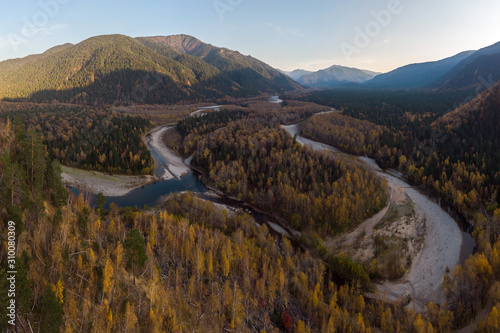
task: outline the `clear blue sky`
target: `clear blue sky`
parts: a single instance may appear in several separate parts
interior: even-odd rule
[[[462,51],[484,47],[500,41],[500,1],[494,0],[304,0],[146,0],[139,1],[116,0],[25,0],[2,2],[0,26],[0,60],[25,56],[29,54],[40,53],[53,46],[68,42],[76,43],[95,35],[120,33],[134,37],[177,34],[182,33],[192,35],[208,43],[233,49],[260,59],[277,68],[288,70],[299,68],[317,70],[336,64],[384,72],[409,63],[435,60],[447,57]],[[384,14],[377,24],[373,13],[390,12],[390,17]],[[359,31],[364,31],[365,37],[359,37]]]

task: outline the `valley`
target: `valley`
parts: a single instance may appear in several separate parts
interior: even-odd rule
[[[255,2],[216,1],[212,4],[220,20],[213,20],[205,4],[176,2],[135,5],[127,2],[92,5],[41,1],[30,23],[23,12],[24,27],[16,34],[16,3],[2,4],[9,17],[0,24],[7,33],[0,41],[0,87],[0,332],[34,333],[114,332],[125,333],[193,332],[266,333],[494,333],[500,330],[500,43],[495,35],[495,4],[471,5],[444,0],[431,9],[424,3],[391,4],[377,11],[372,3],[331,2],[278,4],[271,2],[257,8]],[[25,36],[29,24],[38,29],[32,36]],[[184,33],[163,35],[170,32],[195,32],[201,39]],[[87,15],[100,24],[83,24]],[[47,15],[47,25],[37,21]]]
[[[300,145],[307,145],[320,152],[325,151],[348,158],[356,159],[371,169],[387,182],[390,193],[390,201],[384,209],[361,224],[354,230],[347,234],[325,239],[325,246],[333,253],[352,250],[354,243],[373,242],[374,236],[374,228],[387,215],[389,204],[403,205],[408,201],[417,208],[412,221],[421,220],[421,226],[413,226],[422,230],[420,243],[409,257],[410,266],[402,278],[392,281],[382,281],[375,283],[376,292],[370,296],[397,303],[406,298],[410,301],[409,307],[421,312],[429,302],[442,303],[444,299],[442,285],[445,274],[459,263],[461,254],[466,258],[471,254],[475,244],[470,235],[461,231],[456,221],[441,208],[434,200],[424,195],[397,176],[398,172],[383,171],[374,160],[365,157],[357,158],[328,145],[305,138],[300,135],[299,124],[282,126]],[[163,144],[163,135],[172,127],[168,125],[153,129],[147,136],[147,142],[155,162],[155,173],[154,184],[146,185],[132,193],[120,193],[119,188],[128,186],[127,176],[123,176],[122,182],[114,189],[100,180],[94,187],[87,185],[86,189],[94,193],[102,192],[107,198],[108,203],[113,202],[119,206],[138,205],[142,202],[136,198],[148,198],[146,205],[151,206],[162,202],[169,193],[191,191],[202,193],[208,191],[199,180],[195,182],[197,186],[193,188],[193,182],[185,180],[194,177],[186,161]],[[239,210],[244,206],[235,203],[233,208],[228,201],[221,200],[220,195],[201,195],[201,197],[218,203],[225,202],[226,209]],[[282,234],[289,235],[287,231],[264,217],[263,221]],[[190,117],[202,116],[203,112],[221,107],[198,108]],[[373,252],[363,261],[369,264],[373,258]],[[73,183],[67,181],[63,172],[63,180],[74,186]],[[298,231],[294,231],[295,238],[301,235]],[[405,237],[412,237],[415,229]],[[103,192],[101,186],[112,192]],[[325,112],[339,112],[333,110]]]
[[[391,194],[391,202],[401,200],[401,196],[405,196],[416,206],[418,215],[425,220],[425,233],[423,247],[411,260],[412,264],[409,270],[401,280],[401,282],[387,282],[377,285],[378,296],[391,301],[399,301],[409,294],[411,298],[410,307],[414,307],[418,311],[422,311],[429,302],[439,303],[443,302],[443,291],[441,287],[444,276],[451,267],[455,267],[459,263],[460,253],[464,248],[466,257],[472,253],[474,243],[469,234],[460,230],[457,222],[432,200],[420,193],[402,180],[387,172],[381,170],[374,160],[365,157],[358,160],[374,170],[387,181]],[[309,145],[318,151],[327,150],[335,154],[341,153],[336,148],[301,137],[298,130],[298,124],[283,127],[293,136],[297,136],[297,141],[304,145]],[[356,230],[362,230],[368,234],[362,237],[371,237],[370,229],[382,219],[387,212],[387,207],[378,214],[360,225]],[[354,231],[350,234],[341,237],[353,237],[358,238],[360,232]]]

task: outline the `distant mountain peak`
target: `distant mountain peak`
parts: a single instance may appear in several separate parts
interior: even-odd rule
[[[378,73],[371,71],[354,68],[338,65],[333,65],[328,68],[301,76],[297,81],[303,85],[308,86],[325,88],[338,86],[349,83],[362,83],[375,77]]]
[[[296,81],[298,81],[302,76],[307,75],[312,73],[314,72],[306,70],[300,69],[295,69],[297,70],[289,71],[283,71],[281,70],[279,71],[287,75]]]

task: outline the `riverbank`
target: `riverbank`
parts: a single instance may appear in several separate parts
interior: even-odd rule
[[[192,170],[184,162],[182,158],[163,144],[163,137],[165,132],[172,127],[166,125],[152,129],[143,139],[150,150],[153,156],[155,163],[155,176],[149,175],[132,176],[126,175],[113,175],[95,171],[84,170],[63,166],[62,169],[62,179],[64,184],[78,189],[84,191],[94,193],[101,193],[105,196],[110,197],[119,197],[124,196],[136,189],[155,182],[166,180],[179,179]]]
[[[300,136],[299,131],[298,125],[288,125],[286,126],[280,126],[284,129],[293,137],[295,138],[297,142],[304,146],[308,146],[312,148],[313,150],[322,151],[326,150],[340,155],[341,151],[331,146],[318,142]]]
[[[105,196],[123,196],[135,189],[156,181],[156,177],[150,175],[138,176],[116,175],[111,175],[99,172],[83,170],[64,166],[62,166],[62,177],[63,183],[69,186],[74,187],[82,191],[85,191],[93,193],[101,193]]]
[[[387,181],[391,193],[391,197],[406,196],[414,203],[418,215],[425,217],[426,223],[426,231],[422,249],[412,260],[412,265],[403,278],[396,282],[384,282],[376,284],[377,290],[375,296],[390,301],[399,301],[409,296],[411,297],[410,307],[414,308],[418,311],[422,311],[428,302],[441,303],[444,299],[444,294],[441,285],[448,270],[452,270],[459,262],[463,241],[463,236],[457,222],[437,204],[397,177],[381,169],[374,160],[360,156],[359,161],[376,172]],[[296,137],[297,142],[308,145],[313,149],[322,151],[326,150],[335,153],[341,153],[336,148],[301,137],[297,125],[283,126],[283,128]]]
[[[165,180],[174,179],[174,178],[178,179],[183,175],[190,171],[189,167],[180,156],[163,144],[163,138],[166,132],[172,128],[172,126],[165,125],[154,129],[148,134],[149,139],[147,143],[155,160],[155,173],[160,179]]]

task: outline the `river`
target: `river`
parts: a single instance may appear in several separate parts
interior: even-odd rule
[[[374,160],[366,157],[360,157],[359,160],[386,180],[391,190],[402,190],[415,204],[418,211],[426,217],[426,235],[423,248],[414,260],[411,267],[405,277],[399,281],[380,283],[376,285],[379,292],[384,294],[387,300],[397,300],[411,294],[412,304],[417,310],[422,310],[429,300],[440,304],[444,299],[441,284],[447,269],[451,270],[459,263],[464,261],[473,251],[475,244],[470,234],[461,230],[456,221],[433,200],[392,173],[381,170]],[[160,180],[136,189],[123,196],[106,196],[106,204],[108,208],[111,202],[120,207],[131,206],[154,206],[171,193],[189,191],[197,193],[204,199],[239,209],[245,209],[258,219],[260,223],[267,223],[270,228],[282,233],[287,233],[282,228],[269,222],[264,215],[246,207],[237,201],[203,195],[210,190],[204,185],[201,175],[189,167],[189,163],[164,146],[161,138],[164,131],[169,129],[169,125],[154,129],[148,136],[146,142],[155,160],[155,174]],[[326,150],[336,153],[346,154],[331,146],[302,137],[298,125],[282,126],[303,145],[308,145],[316,150],[322,151]],[[196,116],[211,109],[218,110],[218,106],[196,110],[190,116]],[[78,189],[70,188],[77,194]]]
[[[391,191],[402,191],[413,201],[418,211],[426,220],[426,235],[422,249],[417,256],[413,259],[412,264],[406,275],[400,281],[392,282],[387,282],[376,284],[378,296],[391,301],[396,301],[409,295],[411,299],[410,306],[422,312],[428,302],[442,303],[445,299],[441,285],[446,272],[454,269],[457,264],[462,263],[472,254],[475,244],[470,234],[460,228],[459,224],[433,200],[397,176],[398,172],[387,172],[381,169],[374,160],[366,157],[360,157],[357,159],[387,181],[388,186]],[[336,154],[350,155],[340,152],[337,148],[302,137],[298,125],[282,126],[290,135],[295,136],[297,141],[303,145],[307,145],[315,150],[322,151],[326,150]]]

